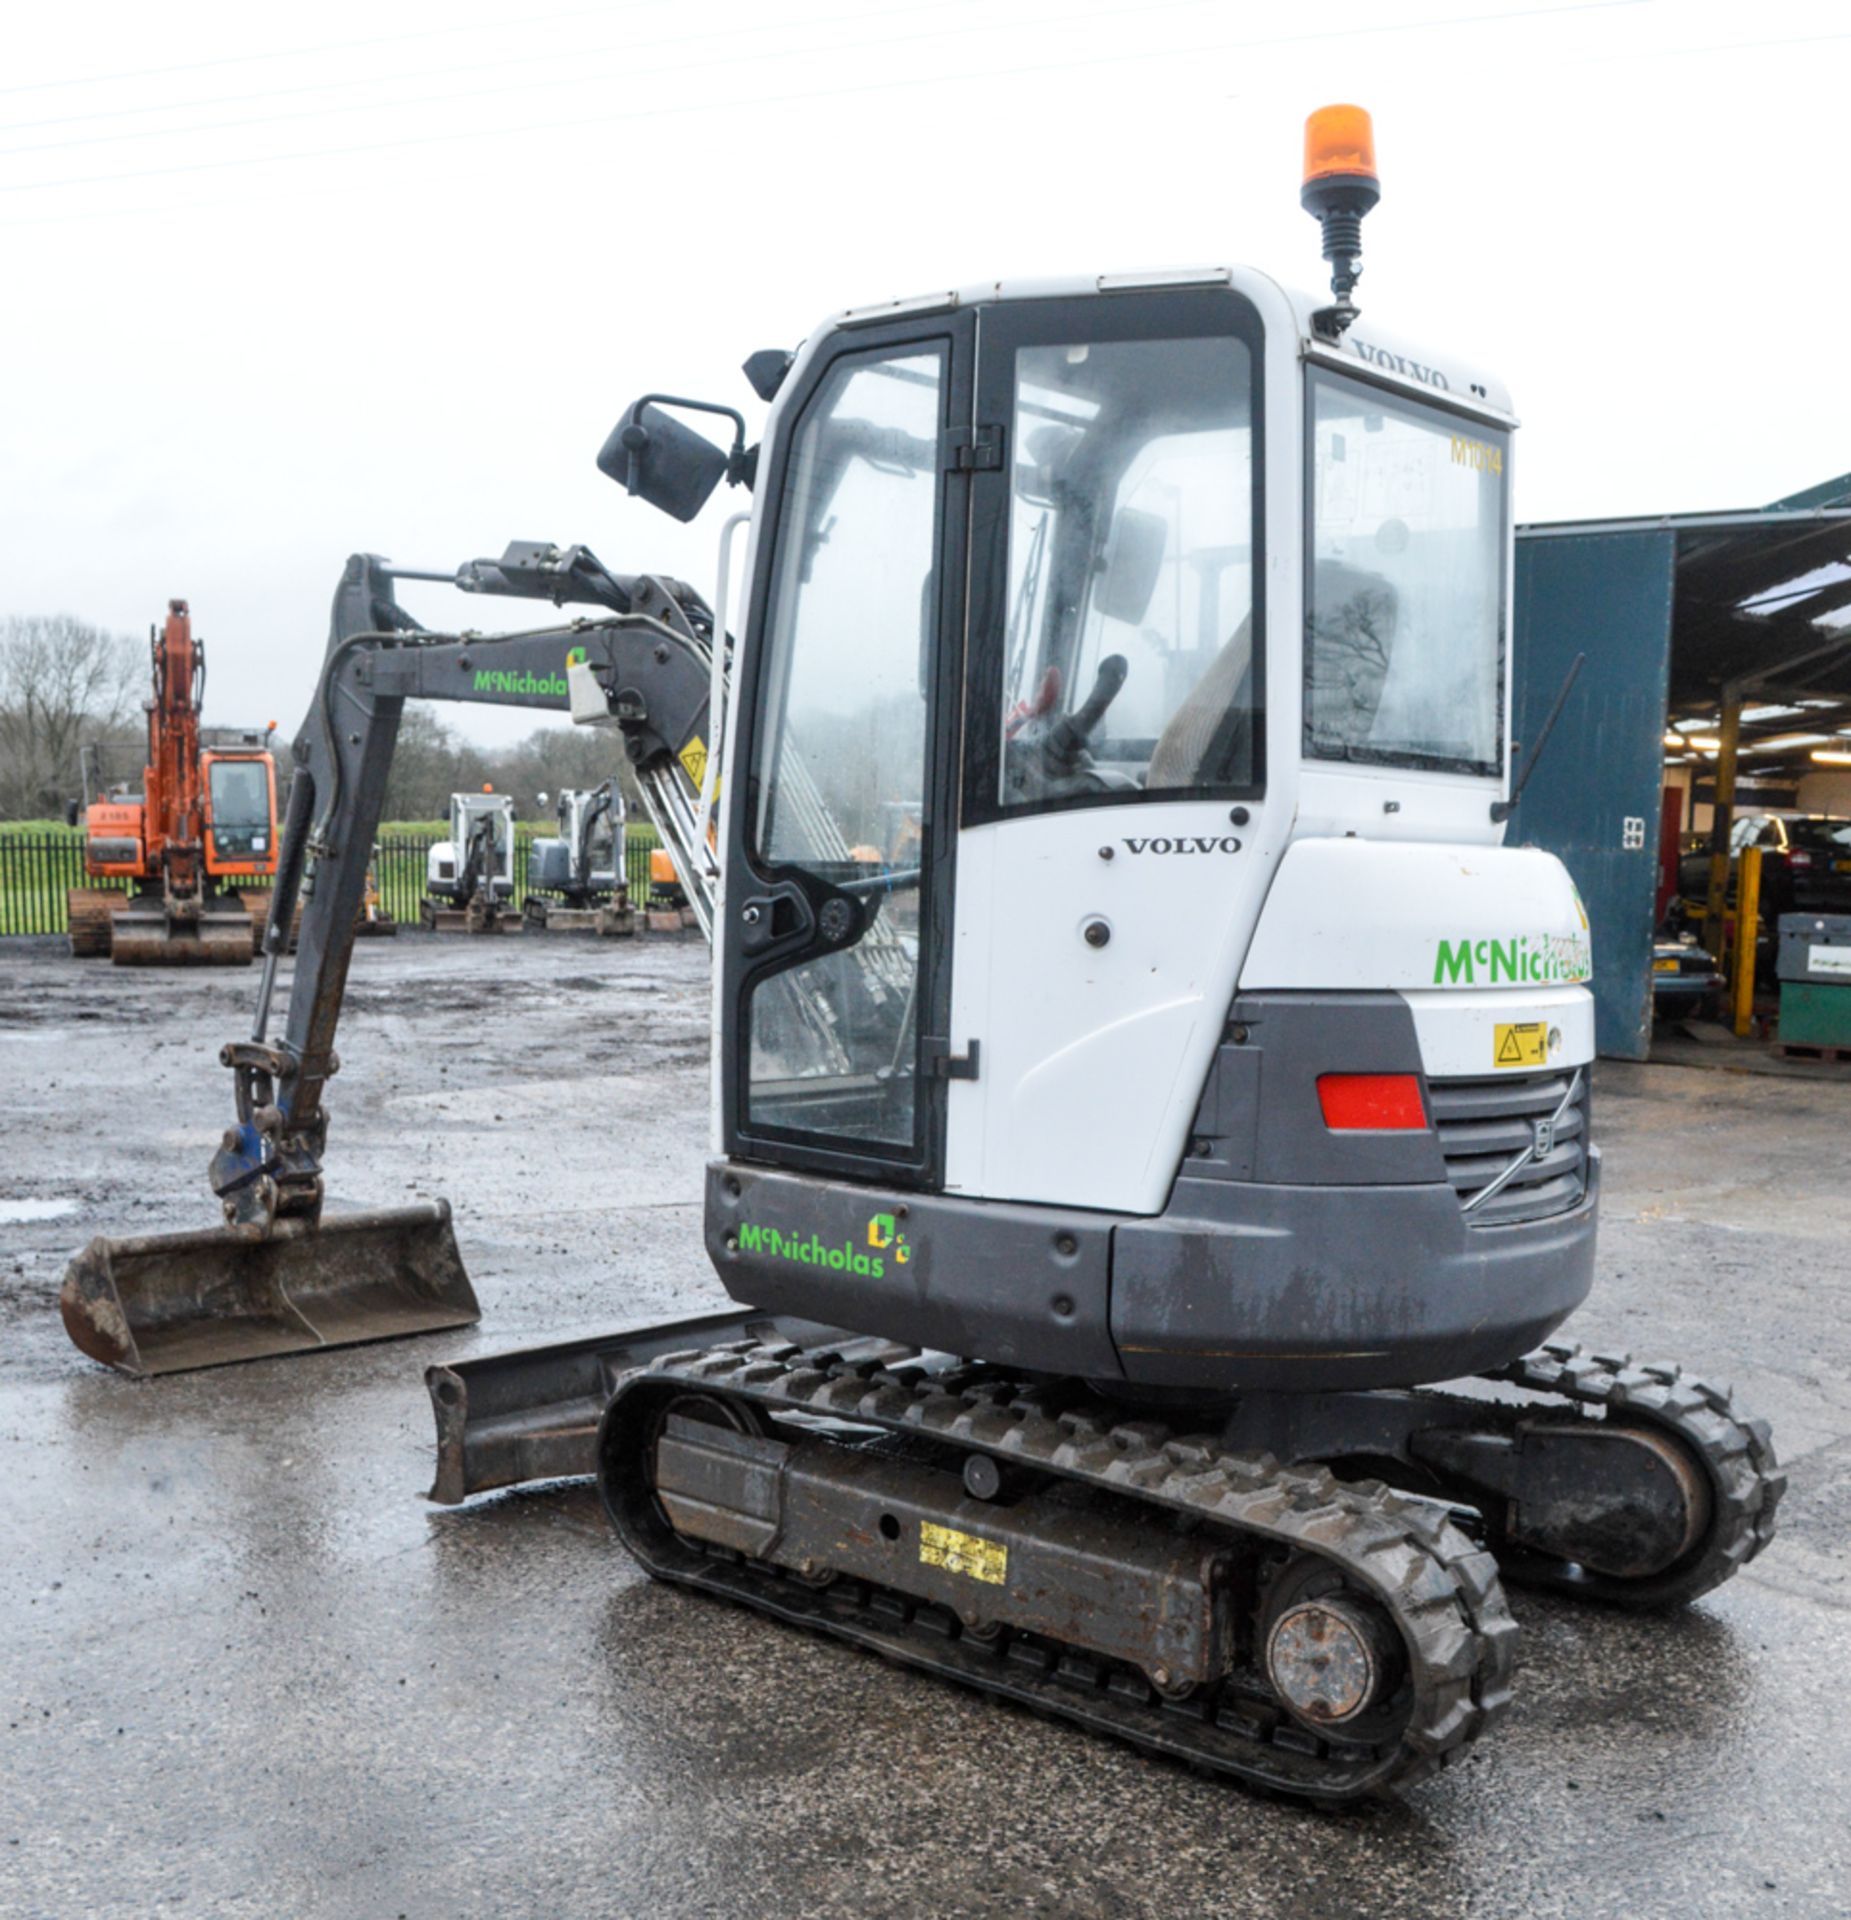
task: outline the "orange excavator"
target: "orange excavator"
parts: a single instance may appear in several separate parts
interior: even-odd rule
[[[202,738],[200,718],[205,678],[204,648],[192,633],[187,601],[170,600],[164,626],[151,632],[153,695],[147,704],[148,748],[140,792],[108,784],[97,749],[84,752],[84,802],[71,805],[70,818],[84,805],[86,872],[91,881],[131,881],[130,889],[94,885],[69,892],[68,919],[72,952],[79,956],[108,954],[119,965],[249,964],[261,935],[277,863],[276,776],[269,729]]]

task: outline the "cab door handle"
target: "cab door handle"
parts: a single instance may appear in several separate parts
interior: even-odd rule
[[[814,937],[816,921],[809,899],[802,887],[789,881],[776,883],[746,897],[738,909],[740,926],[740,951],[745,958],[756,960],[807,945]]]

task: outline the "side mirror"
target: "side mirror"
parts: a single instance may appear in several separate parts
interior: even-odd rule
[[[690,522],[743,456],[744,421],[735,411],[666,396],[646,396],[632,406],[604,442],[596,461],[599,469],[633,495],[639,495],[678,521]],[[723,413],[736,422],[736,442],[731,454],[677,420],[654,402],[658,398],[670,404]]]
[[[75,828],[80,824],[80,810],[82,803],[78,800],[73,799],[66,802],[64,810],[64,815],[67,826]]]
[[[1103,570],[1094,597],[1095,606],[1106,616],[1134,626],[1142,623],[1153,599],[1162,568],[1167,540],[1167,524],[1161,516],[1126,507],[1116,513],[1103,560]]]
[[[795,354],[785,349],[766,349],[751,354],[743,364],[742,371],[760,399],[768,403],[775,397],[795,360]]]

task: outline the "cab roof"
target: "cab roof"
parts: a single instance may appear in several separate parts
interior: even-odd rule
[[[1057,298],[1084,298],[1224,286],[1272,304],[1282,302],[1290,310],[1304,356],[1330,365],[1351,365],[1393,386],[1497,416],[1507,425],[1517,424],[1508,390],[1494,375],[1459,354],[1413,342],[1380,326],[1366,310],[1337,342],[1318,335],[1313,316],[1330,301],[1290,288],[1254,268],[1223,266],[1021,278],[992,281],[844,310],[831,316],[819,333],[1004,301]]]

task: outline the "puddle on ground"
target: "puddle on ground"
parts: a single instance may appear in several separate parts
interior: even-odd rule
[[[29,1199],[25,1200],[0,1200],[0,1225],[24,1224],[61,1218],[78,1211],[78,1202],[72,1199]]]

